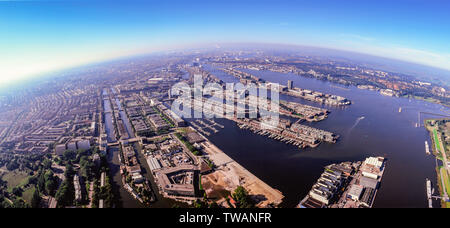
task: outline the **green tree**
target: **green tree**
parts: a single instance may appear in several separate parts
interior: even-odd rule
[[[55,196],[56,200],[58,201],[58,205],[59,207],[63,207],[68,206],[73,204],[74,198],[74,188],[73,184],[72,179],[66,179],[58,190]]]
[[[21,187],[14,187],[12,190],[12,192],[15,196],[20,197],[22,196],[23,190]]]
[[[35,189],[32,196],[31,203],[31,207],[34,208],[39,208],[39,207],[41,200],[41,196],[39,194],[38,190]]]
[[[57,182],[54,177],[50,178],[52,179],[46,180],[45,185],[45,190],[48,195],[53,196],[54,196],[57,186]]]
[[[29,208],[29,205],[25,203],[22,199],[15,199],[13,202],[13,203],[12,207],[15,208]]]
[[[52,161],[48,159],[45,159],[42,164],[44,169],[50,169],[52,164]]]
[[[77,155],[77,153],[73,151],[69,150],[67,150],[63,153],[62,158],[62,159],[66,161],[70,161],[75,160],[75,159]]]
[[[254,207],[254,203],[252,199],[249,196],[247,191],[244,187],[240,186],[238,186],[232,195],[232,196],[237,202],[237,206],[240,208],[252,208]]]

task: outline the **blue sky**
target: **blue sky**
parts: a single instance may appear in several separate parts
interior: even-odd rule
[[[237,42],[279,43],[318,46],[359,52],[420,63],[450,70],[450,1],[401,0],[389,1],[380,0],[374,1],[363,0],[353,1],[324,0],[306,1],[229,0],[225,1],[172,0],[158,1],[81,1],[0,1],[0,83],[4,84],[34,75],[77,65],[119,57],[170,49],[177,49],[195,45]]]

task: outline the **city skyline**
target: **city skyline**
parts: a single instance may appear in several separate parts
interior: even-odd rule
[[[323,1],[294,3],[262,1],[248,1],[241,3],[234,1],[223,3],[200,1],[141,2],[137,1],[127,5],[102,1],[85,1],[15,2],[7,1],[0,3],[0,26],[1,30],[0,43],[0,60],[3,66],[0,70],[0,83],[7,84],[29,78],[35,75],[85,64],[123,57],[208,44],[254,42],[313,46],[350,51],[406,61],[450,70],[450,48],[446,43],[450,35],[447,14],[449,4],[439,0],[432,4],[424,1],[364,2],[347,1],[343,2]],[[402,7],[408,3],[408,8]]]

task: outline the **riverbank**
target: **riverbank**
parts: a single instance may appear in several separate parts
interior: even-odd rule
[[[444,121],[447,119],[434,120],[436,119],[428,119],[424,121],[424,127],[428,130],[432,143],[432,147],[433,155],[437,158],[436,166],[437,184],[439,191],[441,199],[441,208],[450,208],[450,202],[448,202],[448,194],[450,191],[450,181],[448,173],[448,165],[446,150],[444,143],[440,138],[440,134],[439,130],[441,126],[440,127],[439,121]],[[439,161],[443,164],[439,165],[438,161]],[[444,122],[444,129],[446,125]]]

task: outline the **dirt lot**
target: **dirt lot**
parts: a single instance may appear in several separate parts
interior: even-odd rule
[[[262,181],[236,162],[219,149],[209,142],[205,142],[203,145],[210,158],[218,168],[218,170],[211,174],[205,175],[202,180],[203,186],[209,197],[220,198],[226,196],[228,192],[233,192],[239,184],[244,187],[257,202],[257,207],[264,207],[270,204],[279,205],[284,197],[281,192],[271,187]]]

